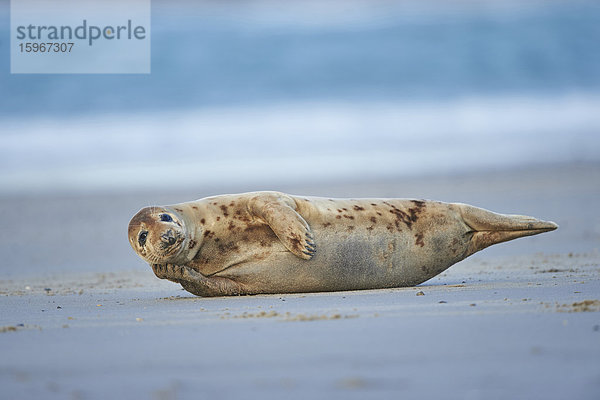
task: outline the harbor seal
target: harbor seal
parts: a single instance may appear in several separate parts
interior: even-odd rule
[[[336,199],[295,196],[277,192],[254,192],[232,195],[222,195],[174,205],[142,208],[130,221],[128,231],[130,244],[138,255],[151,265],[157,277],[178,283],[189,292],[201,296],[209,296],[354,290],[414,286],[434,277],[455,263],[480,250],[497,243],[557,229],[557,224],[525,216],[499,214],[465,204],[411,199]]]

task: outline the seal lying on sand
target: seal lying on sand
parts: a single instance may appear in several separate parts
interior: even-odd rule
[[[524,216],[499,214],[464,204],[404,199],[335,199],[293,196],[276,192],[255,192],[233,195],[223,195],[175,205],[144,208],[131,219],[128,230],[130,244],[139,256],[150,264],[158,277],[176,282],[193,294],[207,296],[328,291],[386,288],[417,285],[437,275],[455,263],[480,250],[497,243],[557,229],[557,224]]]

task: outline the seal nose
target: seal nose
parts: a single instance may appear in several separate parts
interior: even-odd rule
[[[176,240],[176,238],[175,238],[172,230],[168,230],[168,231],[161,235],[161,239],[165,242],[166,242],[170,245],[171,245],[175,244]]]

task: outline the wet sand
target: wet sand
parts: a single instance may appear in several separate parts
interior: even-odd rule
[[[109,397],[170,399],[201,398],[423,398],[478,399],[596,399],[600,394],[600,216],[596,209],[600,199],[600,165],[562,166],[373,182],[281,185],[257,188],[241,187],[197,188],[176,192],[26,196],[1,198],[4,226],[0,243],[5,259],[0,271],[0,398],[52,398],[101,399]],[[136,258],[125,237],[128,218],[144,205],[170,203],[219,193],[271,189],[301,194],[346,197],[413,197],[465,202],[499,212],[527,214],[559,223],[560,230],[491,247],[450,268],[447,272],[417,287],[385,290],[221,298],[196,298],[172,283],[156,279],[147,265]]]

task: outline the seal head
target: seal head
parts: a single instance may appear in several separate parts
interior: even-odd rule
[[[165,207],[146,207],[141,210],[131,219],[128,229],[129,242],[132,247],[140,257],[150,264],[163,264],[177,261],[184,249],[185,242],[187,237],[184,219],[180,216],[176,212]]]

